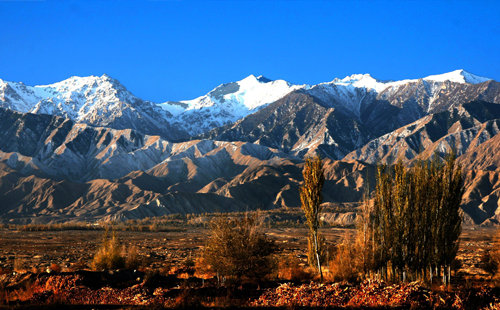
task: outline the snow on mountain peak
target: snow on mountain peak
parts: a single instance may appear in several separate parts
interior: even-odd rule
[[[273,81],[273,80],[267,78],[262,75],[259,75],[256,79],[261,82],[264,83],[274,82]]]
[[[98,114],[103,114],[102,110],[109,110],[108,106],[112,105],[116,105],[122,102],[134,102],[140,99],[133,95],[121,84],[107,75],[100,76],[89,76],[85,77],[73,76],[62,81],[47,85],[27,86],[20,82],[5,82],[12,90],[4,95],[4,104],[1,105],[24,113],[29,112],[57,115],[73,119],[79,121],[89,118],[91,113]]]
[[[194,118],[200,119],[200,123],[196,122],[186,130],[192,134],[197,134],[216,126],[221,126],[233,122],[246,116],[267,105],[280,99],[291,92],[305,87],[305,85],[296,85],[283,80],[271,80],[261,76],[250,75],[239,81],[219,85],[206,95],[191,100],[176,102],[166,102],[158,105],[171,113],[179,124],[186,124]],[[196,114],[203,114],[203,120]]]
[[[423,80],[438,82],[451,81],[449,82],[461,83],[476,84],[485,82],[491,80],[490,78],[483,77],[475,75],[466,71],[461,69],[450,72],[438,75],[432,75],[425,78]]]
[[[346,86],[351,85],[357,88],[363,88],[376,90],[378,92],[382,90],[386,87],[388,83],[393,81],[382,81],[374,78],[369,74],[354,74],[341,79],[337,78],[332,81],[333,84],[341,86]]]
[[[215,127],[222,126],[236,121],[279,99],[296,90],[303,90],[319,98],[325,102],[333,102],[354,115],[359,115],[363,98],[367,92],[385,93],[408,83],[414,83],[422,80],[385,81],[376,79],[369,74],[353,74],[342,79],[336,78],[332,82],[315,85],[296,85],[283,80],[271,80],[261,75],[251,75],[239,81],[221,84],[205,95],[194,99],[177,102],[167,102],[159,104],[143,101],[133,95],[118,81],[105,74],[101,76],[73,77],[50,85],[30,86],[19,83],[0,80],[0,106],[23,112],[45,113],[63,116],[79,121],[90,119],[103,119],[102,125],[106,117],[117,117],[122,114],[113,111],[127,108],[134,114],[136,103],[144,104],[154,110],[160,108],[166,111],[160,111],[161,117],[195,135]],[[491,79],[474,75],[464,70],[456,70],[445,74],[429,76],[423,79],[428,82],[438,82],[450,81],[458,83],[481,83]],[[364,88],[366,92],[357,91]]]

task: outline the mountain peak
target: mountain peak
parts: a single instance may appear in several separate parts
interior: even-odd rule
[[[245,82],[249,82],[254,83],[252,82],[267,83],[275,81],[265,77],[262,75],[256,76],[252,74],[239,81],[238,83]]]
[[[384,81],[373,78],[371,75],[366,73],[367,74],[354,74],[350,76],[346,76],[346,77],[342,79],[336,78],[332,81],[333,84],[340,85],[344,86],[351,85],[355,87],[363,87],[369,89],[373,89],[379,91],[384,88],[386,83],[390,82],[392,81]]]
[[[274,81],[272,80],[267,78],[262,75],[258,75],[260,76],[256,77],[257,80],[264,83],[268,83]]]
[[[483,77],[475,75],[463,69],[459,69],[454,71],[438,75],[432,75],[423,79],[429,81],[441,82],[448,81],[458,83],[476,84],[485,82],[491,80],[490,78]]]

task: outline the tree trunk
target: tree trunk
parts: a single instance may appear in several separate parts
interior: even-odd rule
[[[317,261],[318,269],[318,270],[320,274],[320,283],[323,283],[323,277],[321,265],[319,253],[318,240],[318,234],[314,232],[313,237],[315,245],[315,252]]]
[[[451,265],[448,265],[448,284],[451,284]]]

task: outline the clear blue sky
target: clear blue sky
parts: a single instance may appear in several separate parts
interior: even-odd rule
[[[378,79],[396,79],[417,78],[462,69],[500,81],[500,1],[405,1],[207,1],[0,1],[0,79],[22,82],[29,85],[49,84],[74,76],[101,75],[105,73],[117,79],[136,95],[144,99],[159,102],[170,100],[192,99],[208,92],[219,84],[239,80],[251,74],[298,83],[314,84],[357,73],[369,73]]]

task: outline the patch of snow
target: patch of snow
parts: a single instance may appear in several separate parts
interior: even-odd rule
[[[461,83],[476,84],[485,82],[491,80],[490,78],[483,77],[472,74],[462,69],[461,69],[450,72],[438,75],[432,75],[424,78],[424,80],[437,82],[452,81],[450,82]]]

